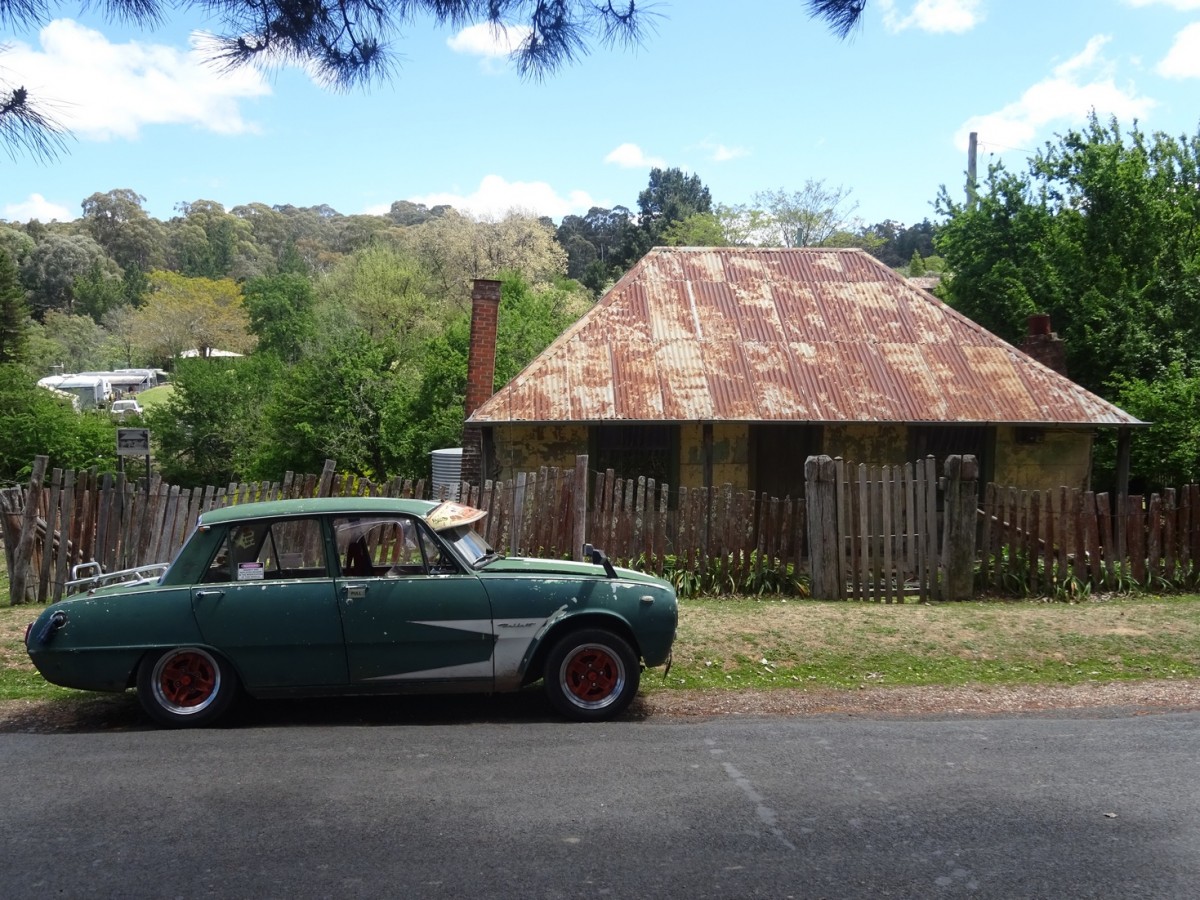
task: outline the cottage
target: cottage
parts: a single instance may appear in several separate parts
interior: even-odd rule
[[[1145,424],[995,336],[859,249],[657,248],[646,255],[586,314],[504,387],[492,395],[498,282],[476,283],[464,445],[464,478],[501,477],[547,465],[571,467],[577,454],[589,453],[592,469],[611,468],[623,476],[648,475],[674,485],[705,486],[725,483],[778,496],[803,494],[803,460],[818,452],[874,464],[897,464],[930,455],[973,453],[979,458],[984,479],[1036,488],[1089,486],[1095,429],[1119,428],[1127,452],[1129,429]],[[1045,359],[1053,356],[1045,342],[1056,340],[1046,325],[1038,346]]]

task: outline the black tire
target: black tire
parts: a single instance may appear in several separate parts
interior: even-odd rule
[[[551,703],[559,713],[574,721],[601,721],[617,716],[626,709],[636,694],[640,683],[640,668],[637,655],[625,639],[605,629],[583,629],[567,634],[554,645],[547,656],[543,677],[546,692]]]
[[[147,654],[138,668],[137,687],[138,700],[147,714],[159,724],[170,727],[201,727],[212,723],[228,710],[239,690],[238,678],[231,665],[213,652],[198,646],[174,648],[164,652]]]

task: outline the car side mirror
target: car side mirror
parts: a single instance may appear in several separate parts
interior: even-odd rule
[[[594,547],[589,542],[583,545],[583,559],[595,565],[600,565],[604,567],[607,577],[616,579],[617,575],[611,562],[607,557],[603,550]]]

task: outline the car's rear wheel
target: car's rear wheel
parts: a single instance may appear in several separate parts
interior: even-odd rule
[[[545,689],[552,705],[564,716],[579,721],[598,721],[617,716],[630,704],[638,689],[641,675],[637,656],[628,642],[620,636],[604,629],[584,629],[567,634],[549,651],[544,672]]]
[[[173,648],[161,654],[149,654],[143,660],[138,670],[137,691],[138,699],[147,714],[158,723],[172,727],[194,727],[210,724],[227,710],[235,698],[238,688],[237,676],[230,665],[214,653],[199,647]]]

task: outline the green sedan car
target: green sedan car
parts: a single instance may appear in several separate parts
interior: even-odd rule
[[[255,697],[514,691],[541,679],[552,706],[571,720],[596,721],[619,715],[638,691],[641,668],[668,664],[678,616],[676,593],[667,581],[611,565],[600,551],[585,547],[586,561],[506,558],[494,552],[472,525],[486,514],[460,504],[380,498],[324,498],[245,504],[206,512],[172,564],[158,578],[98,587],[49,606],[27,630],[26,647],[35,666],[51,683],[88,690],[120,692],[135,686],[141,705],[154,720],[166,726],[201,726],[217,720],[242,690]]]

